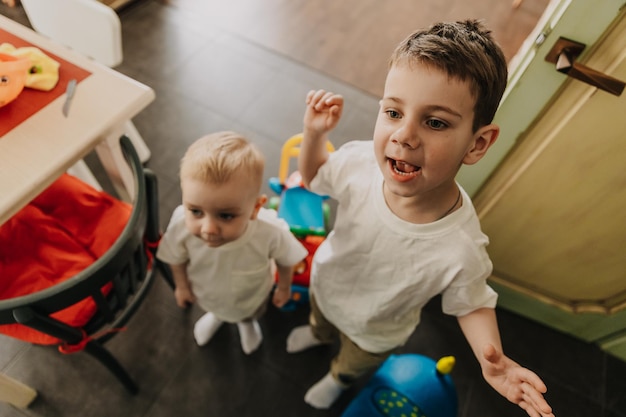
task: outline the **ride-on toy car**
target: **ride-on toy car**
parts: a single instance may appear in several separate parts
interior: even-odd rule
[[[307,249],[309,253],[302,263],[295,268],[292,290],[292,299],[282,310],[294,310],[299,303],[308,303],[308,291],[311,260],[313,255],[328,233],[328,221],[330,209],[325,201],[328,197],[319,195],[308,190],[303,186],[300,174],[297,170],[287,176],[289,171],[290,159],[298,157],[302,140],[302,134],[297,134],[288,139],[283,146],[282,151],[278,177],[269,178],[269,188],[279,196],[273,196],[269,201],[269,207],[277,210],[278,217],[284,219],[289,226],[291,231],[303,244]],[[327,141],[327,148],[329,152],[334,152],[334,146]]]

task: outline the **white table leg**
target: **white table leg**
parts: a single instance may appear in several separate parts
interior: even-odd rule
[[[86,183],[90,185],[97,190],[101,191],[103,189],[87,165],[84,160],[80,160],[66,171],[68,173],[80,179]]]
[[[34,400],[37,395],[36,391],[30,387],[18,381],[13,379],[2,373],[0,373],[0,401],[6,402],[18,408],[27,408],[30,403]]]
[[[124,126],[120,126],[114,130],[96,146],[96,152],[103,166],[120,197],[123,201],[131,202],[130,196],[134,195],[134,185],[132,173],[123,155],[119,141],[120,137],[124,132]]]
[[[131,202],[130,196],[134,196],[134,181],[132,173],[123,155],[119,142],[121,136],[126,135],[131,141],[138,155],[141,162],[144,163],[149,159],[151,154],[149,149],[132,122],[129,120],[111,130],[107,136],[96,147],[96,152],[104,168],[112,182],[121,199],[128,202]]]

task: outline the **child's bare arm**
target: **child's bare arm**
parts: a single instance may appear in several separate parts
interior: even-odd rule
[[[196,301],[195,295],[193,293],[190,282],[187,276],[187,264],[174,265],[170,265],[175,285],[175,297],[177,305],[182,308],[185,308]]]
[[[277,264],[278,277],[278,281],[274,293],[272,301],[275,306],[279,308],[285,305],[289,300],[291,296],[291,286],[293,277],[294,267],[292,266],[282,266]]]
[[[532,417],[554,417],[552,410],[542,395],[548,390],[542,380],[533,372],[523,367],[504,355],[494,310],[489,308],[482,308],[462,317],[458,317],[458,321],[463,332],[481,366],[484,378],[496,391],[512,402],[518,405]]]
[[[301,151],[298,161],[298,168],[302,177],[303,183],[308,187],[311,181],[315,176],[320,166],[324,164],[328,157],[328,152],[326,148],[326,142],[328,139],[328,132],[335,128],[341,116],[343,108],[343,96],[322,90],[308,92],[306,100],[306,109],[304,117],[303,141],[301,147]]]

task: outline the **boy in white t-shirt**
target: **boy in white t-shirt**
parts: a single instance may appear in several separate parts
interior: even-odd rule
[[[306,392],[305,401],[316,408],[328,408],[355,379],[372,370],[405,343],[419,323],[422,308],[434,295],[441,294],[443,312],[456,316],[461,328],[481,366],[484,379],[498,392],[533,416],[554,416],[542,394],[547,388],[537,375],[504,355],[495,315],[497,295],[486,283],[493,267],[486,251],[488,239],[481,231],[479,221],[469,197],[454,179],[461,165],[478,163],[498,137],[499,129],[492,121],[507,82],[506,60],[488,31],[477,21],[438,24],[411,34],[396,49],[392,56],[372,141],[349,142],[331,155],[324,148],[328,133],[338,124],[343,108],[343,97],[323,90],[311,91],[307,96],[299,168],[305,185],[315,192],[329,195],[339,201],[334,229],[315,254],[312,268],[310,325],[295,328],[287,339],[287,351],[295,352],[340,338],[340,351],[332,361],[330,372]]]
[[[219,132],[200,138],[191,145],[181,161],[180,176],[182,195],[182,205],[176,208],[157,251],[157,257],[171,266],[175,283],[175,298],[178,305],[183,308],[196,301],[207,312],[194,325],[194,337],[198,345],[205,345],[224,322],[237,323],[243,352],[249,354],[256,350],[262,341],[262,333],[257,320],[264,312],[274,283],[273,261],[278,271],[278,280],[272,301],[277,307],[281,307],[290,299],[293,267],[307,255],[307,251],[293,235],[284,221],[277,218],[274,211],[263,208],[266,197],[260,193],[265,161],[259,150],[239,134],[232,132]]]

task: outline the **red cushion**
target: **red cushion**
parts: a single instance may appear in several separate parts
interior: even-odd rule
[[[0,226],[0,299],[8,299],[37,292],[61,282],[75,275],[90,265],[114,243],[128,221],[132,207],[128,204],[115,199],[103,192],[98,191],[74,177],[65,174],[7,222]],[[57,319],[78,328],[88,322],[95,312],[96,306],[90,297],[52,315]],[[19,324],[0,325],[0,333],[36,344],[58,344],[60,340]]]

